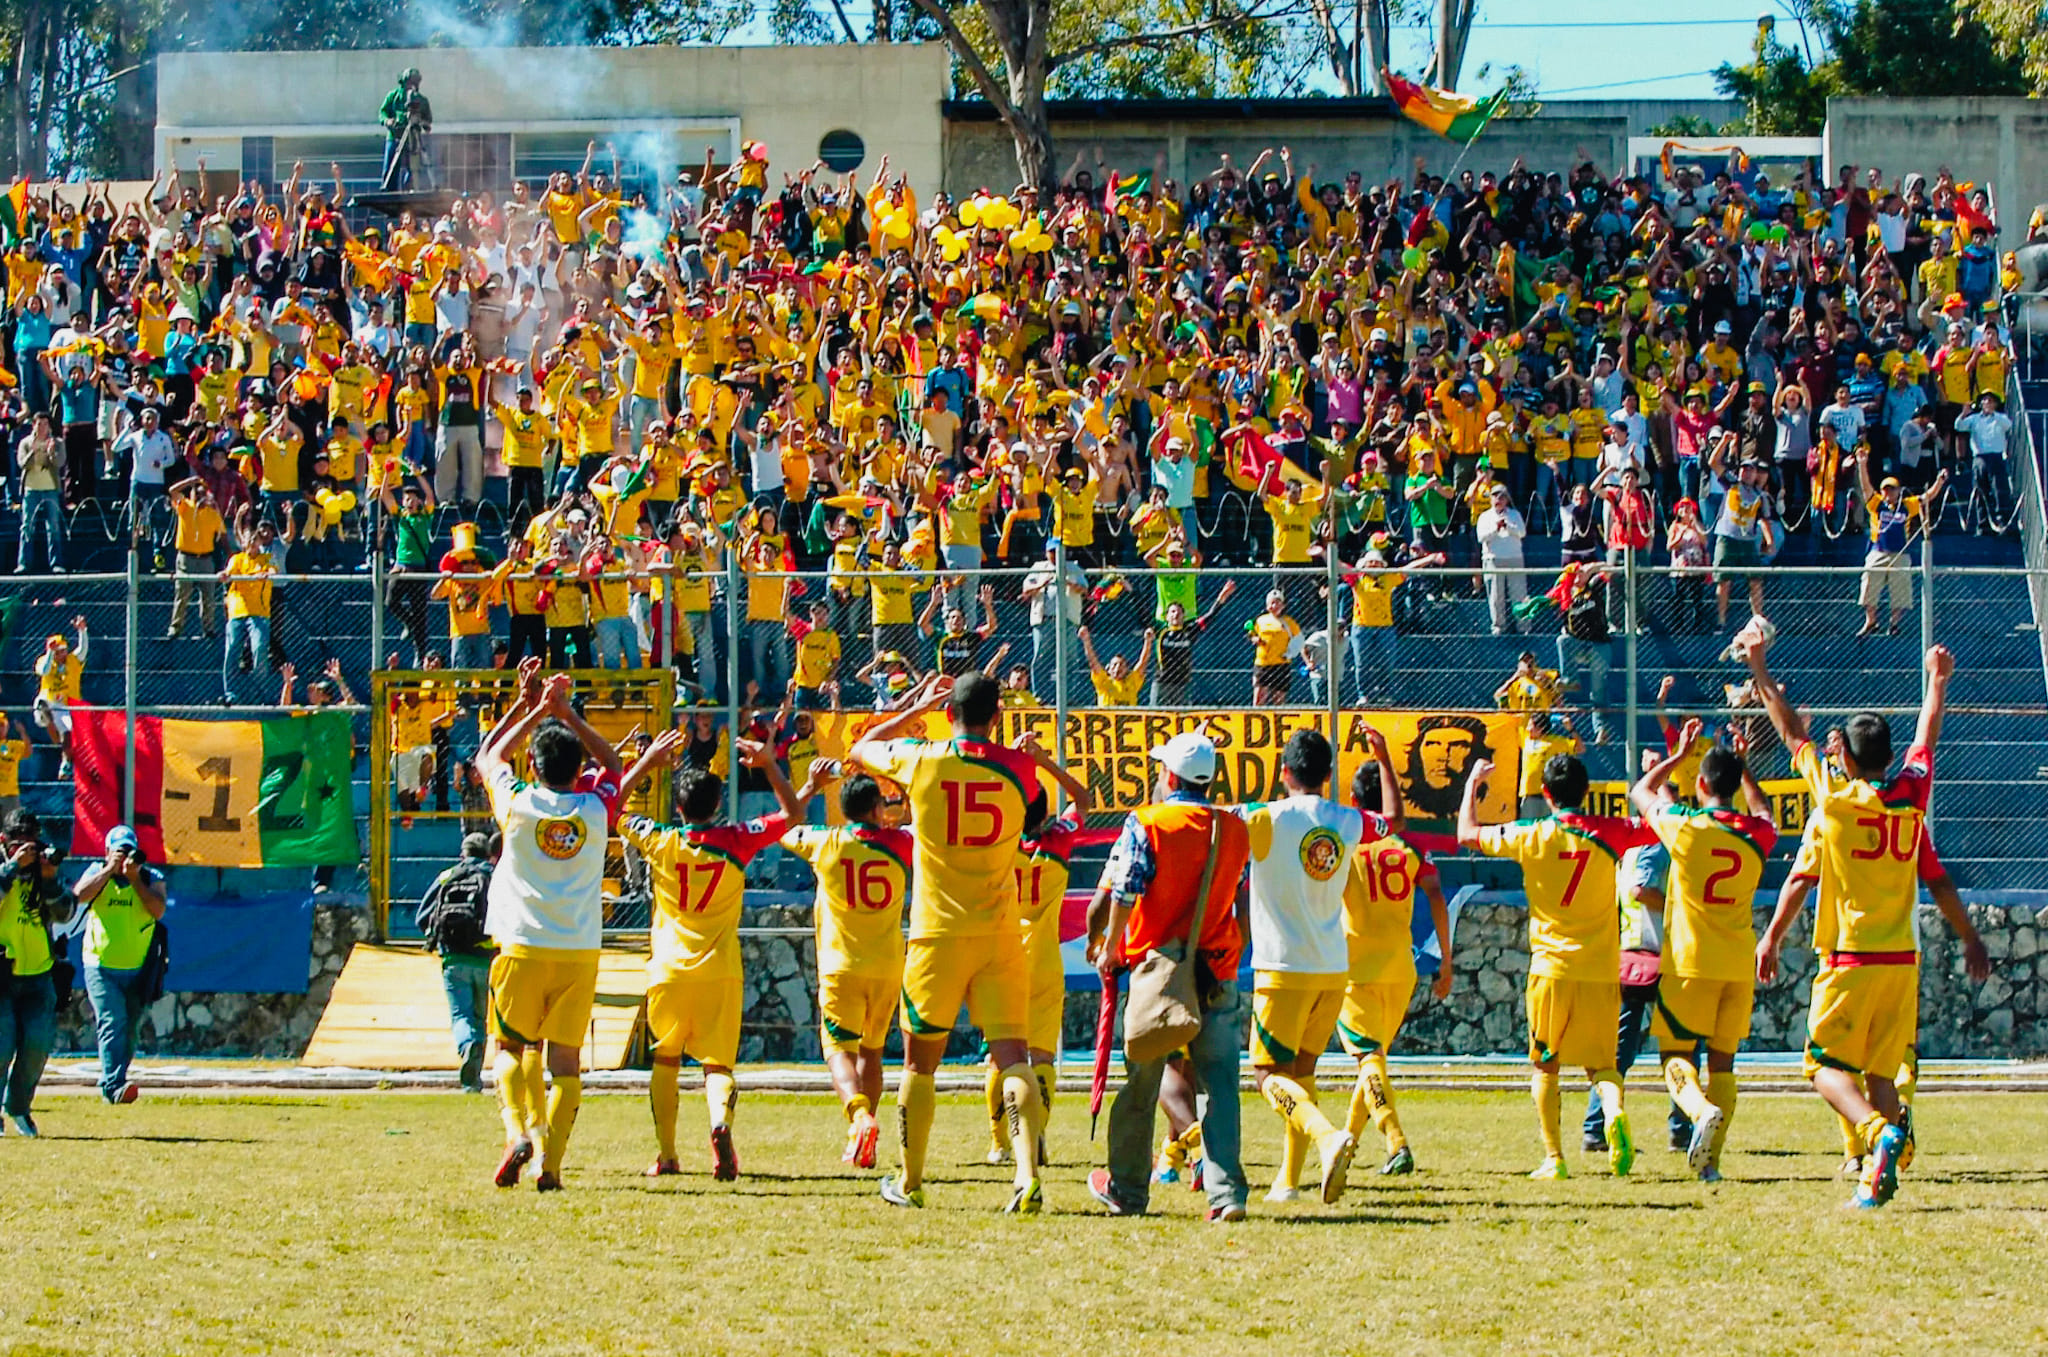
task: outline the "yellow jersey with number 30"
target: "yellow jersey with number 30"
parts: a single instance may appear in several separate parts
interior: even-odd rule
[[[862,825],[831,827],[798,826],[785,833],[782,844],[811,864],[817,879],[815,919],[818,970],[821,975],[900,977],[904,954],[902,916],[909,890],[913,841],[909,832]]]
[[[1627,849],[1656,841],[1650,830],[1632,821],[1560,811],[1549,817],[1481,829],[1478,849],[1484,855],[1516,861],[1523,869],[1524,890],[1530,912],[1531,976],[1607,982],[1618,981],[1620,962],[1619,917],[1616,908],[1618,860]]]
[[[1031,802],[1042,794],[1034,763],[1006,746],[964,737],[939,742],[908,738],[885,741],[867,764],[871,771],[906,787],[914,841],[909,938],[914,941],[938,937],[984,937],[1016,926],[1017,897],[1016,858]]]
[[[1793,751],[1793,766],[1815,796],[1817,879],[1815,942],[1818,951],[1903,957],[1918,952],[1914,926],[1926,805],[1931,785],[1932,753],[1919,745],[1908,751],[1901,773],[1884,783],[1835,776],[1812,741],[1803,742]]]
[[[1727,809],[1694,808],[1674,804],[1662,807],[1648,823],[1669,852],[1671,858],[1662,967],[1667,974],[1740,983],[1753,978],[1756,941],[1752,912],[1765,861],[1776,842],[1776,828],[1770,821]]]

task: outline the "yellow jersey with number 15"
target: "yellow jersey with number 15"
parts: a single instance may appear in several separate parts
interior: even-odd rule
[[[1481,829],[1478,850],[1485,855],[1515,861],[1523,868],[1524,889],[1530,913],[1531,976],[1560,979],[1618,982],[1620,959],[1619,917],[1616,909],[1618,860],[1629,848],[1656,842],[1650,830],[1632,821],[1560,811],[1549,817]]]
[[[1016,927],[1017,891],[1015,860],[1032,801],[1045,794],[1038,784],[1036,767],[1028,758],[1004,746],[966,737],[942,741],[905,738],[883,742],[867,765],[872,772],[906,787],[914,841],[909,938],[914,942],[930,938],[987,936]]]

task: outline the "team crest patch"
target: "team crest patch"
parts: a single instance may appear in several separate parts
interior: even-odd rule
[[[1327,882],[1335,876],[1343,860],[1343,845],[1341,837],[1333,830],[1326,827],[1318,827],[1308,832],[1301,841],[1299,852],[1302,868],[1310,878],[1319,882]]]
[[[583,822],[578,816],[540,820],[535,826],[535,837],[540,850],[548,857],[558,861],[573,858],[584,844],[587,831]]]

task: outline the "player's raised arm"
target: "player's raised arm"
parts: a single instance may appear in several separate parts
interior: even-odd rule
[[[802,822],[802,815],[796,793],[776,758],[773,746],[769,743],[744,740],[734,740],[734,749],[742,765],[759,771],[768,782],[782,812],[792,823]]]
[[[1384,733],[1369,725],[1364,732],[1370,753],[1377,766],[1380,786],[1380,818],[1385,821],[1391,832],[1400,833],[1406,828],[1405,809],[1389,748]]]
[[[1743,646],[1743,656],[1751,671],[1758,700],[1787,748],[1792,749],[1809,738],[1806,721],[1787,699],[1781,687],[1768,671],[1766,660],[1766,643],[1759,639]]]
[[[671,762],[674,750],[680,746],[683,737],[679,731],[670,730],[655,738],[621,776],[619,797],[622,803],[629,797],[640,781],[656,769],[666,767]],[[659,808],[665,817],[669,810],[665,805]]]
[[[477,771],[487,786],[491,785],[498,770],[510,768],[504,752],[515,747],[537,721],[542,712],[539,695],[538,678],[541,662],[538,657],[528,657],[521,662],[518,672],[518,687],[511,705],[478,750],[475,761]]]
[[[547,712],[563,722],[578,738],[587,753],[610,777],[616,779],[623,773],[623,765],[617,752],[606,739],[587,722],[571,705],[569,697],[574,683],[567,674],[557,674],[550,677],[543,690],[544,705]]]
[[[874,760],[882,757],[881,747],[904,731],[911,729],[928,713],[944,704],[950,691],[950,682],[935,674],[929,674],[907,695],[903,706],[884,720],[862,734],[849,751],[848,760],[872,769],[880,767]]]
[[[1487,760],[1480,760],[1471,768],[1461,800],[1457,822],[1457,837],[1460,848],[1479,848],[1482,829],[1477,816],[1477,802],[1486,780],[1494,771],[1494,764]]]
[[[1084,819],[1093,808],[1092,796],[1086,784],[1050,757],[1040,744],[1034,732],[1025,732],[1013,747],[1028,758],[1041,770],[1053,778],[1066,794],[1076,810],[1077,816]]]
[[[1947,686],[1955,671],[1955,659],[1944,645],[1935,645],[1925,655],[1925,665],[1928,678],[1927,689],[1917,723],[1914,744],[1932,752],[1938,741],[1945,708]]]
[[[1645,818],[1651,817],[1663,806],[1671,803],[1682,789],[1675,790],[1669,786],[1669,777],[1684,760],[1701,731],[1702,723],[1698,718],[1690,718],[1684,724],[1670,753],[1646,771],[1630,790],[1630,801]]]

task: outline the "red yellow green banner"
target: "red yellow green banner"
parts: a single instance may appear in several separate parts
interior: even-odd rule
[[[1453,92],[1415,83],[1383,70],[1383,78],[1389,94],[1402,114],[1437,135],[1469,145],[1500,111],[1506,100],[1506,87],[1479,101]]]
[[[312,713],[257,721],[205,721],[138,717],[135,733],[135,801],[133,825],[148,861],[158,864],[248,868],[347,865],[359,861],[351,785],[353,748],[348,714]],[[76,800],[72,852],[91,855],[103,854],[106,833],[123,820],[127,725],[122,711],[75,709],[73,739]]]

